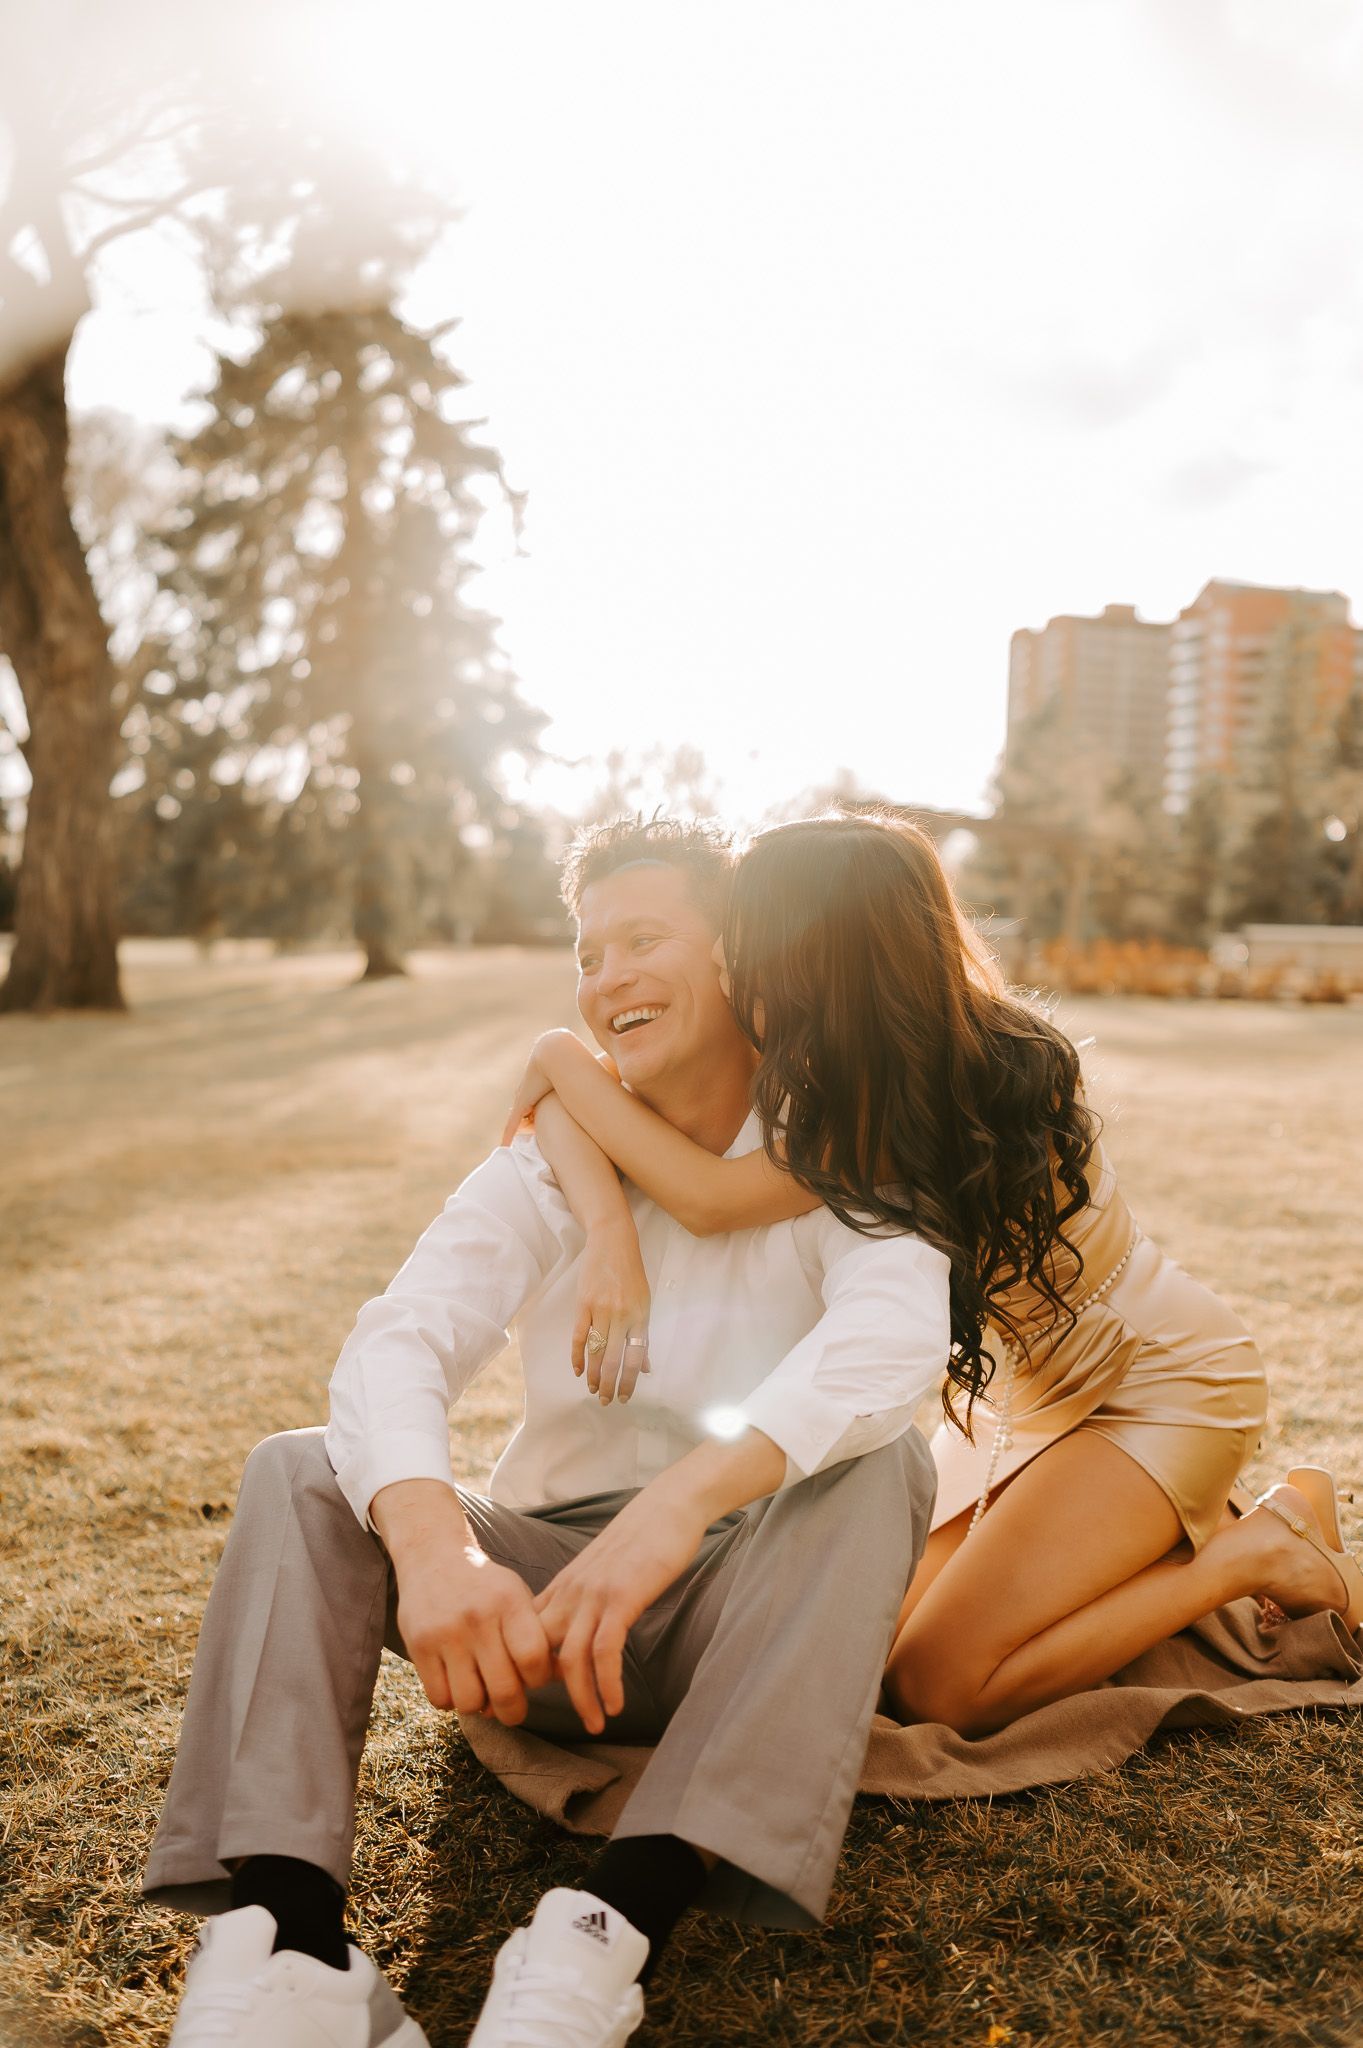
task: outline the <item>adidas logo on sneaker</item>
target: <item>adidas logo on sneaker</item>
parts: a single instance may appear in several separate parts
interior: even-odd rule
[[[593,1911],[576,1917],[571,1923],[572,1929],[582,1932],[603,1945],[611,1946],[611,1938],[607,1930],[607,1917],[605,1911]]]
[[[517,1929],[503,1946],[495,1964],[492,1984],[468,2048],[624,2048],[644,2017],[644,1997],[636,1977],[648,1959],[648,1942],[623,1914],[592,1893],[556,1887],[541,1897],[530,1924]],[[396,2036],[385,2048],[398,2048]]]

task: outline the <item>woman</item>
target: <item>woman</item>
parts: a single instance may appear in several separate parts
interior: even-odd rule
[[[972,1737],[1103,1680],[1157,1642],[1234,1598],[1252,1593],[1295,1615],[1331,1608],[1363,1625],[1363,1573],[1343,1549],[1329,1474],[1301,1467],[1236,1521],[1226,1505],[1266,1414],[1263,1367],[1233,1313],[1160,1252],[1131,1220],[1097,1140],[1072,1045],[1043,1017],[1011,994],[955,900],[930,839],[892,817],[849,816],[801,822],[761,834],[738,865],[719,960],[737,1017],[756,1048],[753,1099],[763,1127],[763,1150],[722,1160],[693,1144],[631,1096],[570,1032],[539,1040],[508,1128],[536,1101],[541,1142],[590,1235],[574,1363],[602,1398],[627,1397],[644,1352],[647,1289],[627,1208],[611,1162],[695,1233],[768,1224],[824,1201],[854,1227],[915,1230],[951,1260],[952,1350],[935,1450],[941,1482],[931,1537],[902,1609],[885,1679],[888,1700],[903,1719],[941,1721]]]

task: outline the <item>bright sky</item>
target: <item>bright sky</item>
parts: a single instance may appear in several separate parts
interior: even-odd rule
[[[277,76],[324,100],[334,120],[434,169],[461,198],[466,218],[416,296],[421,316],[463,315],[457,353],[529,505],[526,558],[490,579],[528,697],[553,715],[548,744],[569,757],[693,742],[708,756],[728,806],[747,817],[842,767],[899,799],[977,806],[1002,743],[1008,639],[1014,627],[1120,600],[1168,618],[1212,575],[1363,592],[1358,466],[1363,443],[1363,7],[1339,0],[681,0],[432,6],[287,0]],[[186,315],[162,307],[153,319],[92,318],[77,362],[76,396],[166,417],[188,375]],[[582,782],[560,776],[540,788],[567,801]]]

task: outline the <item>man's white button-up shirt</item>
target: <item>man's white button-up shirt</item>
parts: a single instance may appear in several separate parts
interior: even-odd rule
[[[524,1372],[525,1413],[490,1477],[491,1498],[520,1511],[645,1484],[707,1437],[751,1424],[770,1437],[787,1456],[786,1484],[897,1439],[946,1369],[949,1343],[948,1260],[912,1235],[862,1236],[822,1209],[789,1222],[697,1239],[642,1193],[626,1185],[652,1293],[649,1365],[630,1401],[603,1406],[570,1369],[578,1262],[585,1239],[532,1136],[524,1134],[479,1165],[446,1204],[386,1291],[363,1307],[332,1374],[327,1449],[345,1495],[362,1523],[378,1490],[401,1479],[430,1478],[453,1484],[448,1413],[451,1404],[506,1344],[514,1320]],[[760,1142],[755,1119],[749,1119],[729,1152],[733,1157]]]

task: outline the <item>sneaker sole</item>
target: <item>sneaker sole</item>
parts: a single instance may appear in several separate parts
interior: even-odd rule
[[[378,2048],[430,2048],[429,2040],[424,2031],[413,2018],[407,2016],[400,2027],[378,2044]]]

